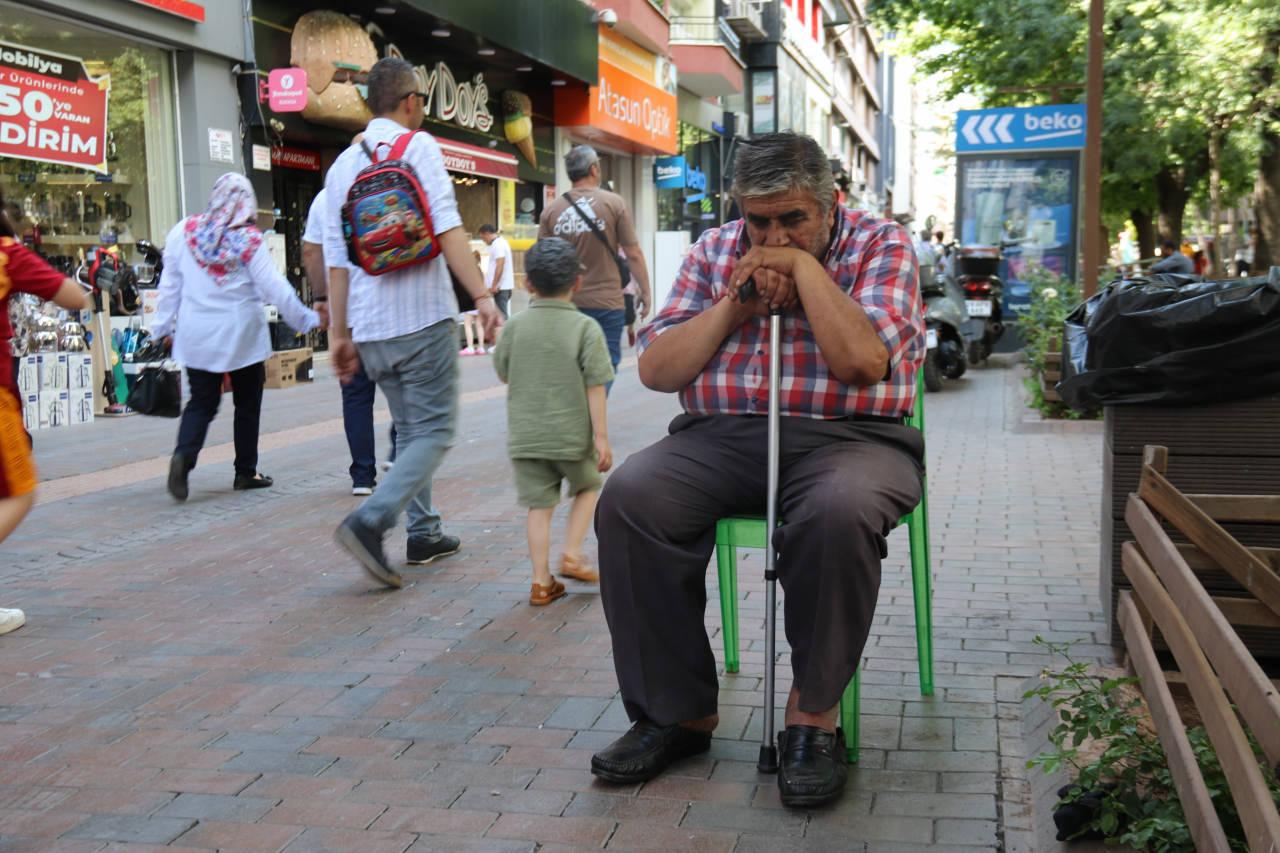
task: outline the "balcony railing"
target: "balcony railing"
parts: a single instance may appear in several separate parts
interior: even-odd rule
[[[684,43],[709,44],[721,43],[727,47],[737,56],[741,45],[739,37],[728,25],[723,18],[692,16],[673,16],[670,23],[670,39],[673,44]]]

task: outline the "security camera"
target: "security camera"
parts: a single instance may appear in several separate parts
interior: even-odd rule
[[[614,10],[605,8],[598,11],[593,14],[592,19],[592,23],[602,23],[607,27],[611,29],[615,28],[618,23],[618,15]]]

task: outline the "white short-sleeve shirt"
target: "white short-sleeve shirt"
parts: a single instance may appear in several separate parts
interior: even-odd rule
[[[489,271],[493,270],[500,259],[504,261],[502,273],[497,284],[499,290],[510,291],[514,289],[514,275],[512,257],[512,251],[508,242],[503,236],[497,236],[489,246]],[[490,281],[490,286],[494,282]]]

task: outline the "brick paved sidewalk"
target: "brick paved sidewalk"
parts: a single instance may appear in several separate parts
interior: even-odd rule
[[[1,601],[27,610],[29,625],[0,639],[0,849],[7,850],[354,850],[944,850],[1034,849],[1035,838],[1019,719],[1023,684],[1048,662],[1030,642],[1036,634],[1086,640],[1085,653],[1106,654],[1096,590],[1100,439],[1093,429],[1045,430],[1023,422],[1012,372],[991,367],[927,399],[935,590],[936,697],[918,695],[906,533],[894,533],[864,673],[863,758],[841,803],[813,813],[781,809],[773,779],[755,773],[763,633],[761,557],[744,551],[740,564],[743,672],[722,678],[722,722],[711,752],[645,785],[618,788],[595,784],[587,769],[590,753],[625,729],[599,598],[587,587],[546,609],[526,606],[529,566],[503,451],[503,403],[496,395],[474,394],[463,408],[463,434],[438,479],[438,502],[465,549],[396,592],[379,591],[332,545],[331,529],[351,505],[341,429],[317,428],[264,453],[263,466],[280,484],[267,492],[233,493],[226,461],[196,469],[191,502],[177,507],[164,494],[162,480],[130,477],[82,495],[64,479],[66,497],[44,504],[0,553]],[[662,434],[676,402],[640,389],[633,369],[623,372],[609,405],[616,456],[633,452]],[[327,421],[340,411],[335,386],[317,386],[267,394],[267,429],[296,429],[300,410]],[[42,448],[61,477],[75,470],[71,442]],[[145,457],[166,454],[174,425],[151,426]],[[486,358],[465,364],[472,390],[485,387]],[[706,624],[718,644],[720,619],[713,589]]]

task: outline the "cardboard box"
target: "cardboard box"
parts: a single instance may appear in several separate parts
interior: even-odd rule
[[[68,389],[68,353],[40,353],[36,355],[39,378],[39,390],[42,394],[49,391]]]
[[[19,357],[17,380],[19,394],[38,394],[40,386],[37,356],[33,354]]]
[[[70,392],[65,390],[58,390],[54,391],[42,391],[39,396],[39,408],[40,428],[55,428],[68,425],[70,418]]]
[[[22,406],[24,425],[28,432],[34,432],[41,429],[40,418],[40,402],[38,393],[22,393],[19,398]]]
[[[291,387],[301,382],[311,382],[312,366],[312,349],[305,348],[283,351],[274,353],[266,362],[266,380],[265,387],[269,389],[278,389]]]
[[[93,389],[82,389],[69,392],[70,400],[69,422],[73,425],[94,423],[94,415],[95,397]]]
[[[94,385],[93,356],[89,353],[67,353],[68,365],[68,389],[73,391],[92,390]]]

